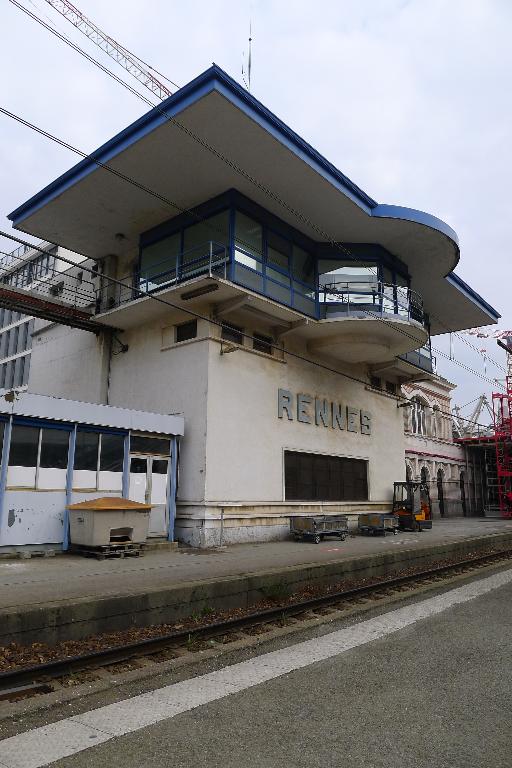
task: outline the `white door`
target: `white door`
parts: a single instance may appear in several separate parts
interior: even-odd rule
[[[167,496],[168,458],[162,458],[150,456],[130,456],[130,473],[129,496],[131,500],[152,505],[149,524],[148,536],[166,536],[168,523],[167,506]]]

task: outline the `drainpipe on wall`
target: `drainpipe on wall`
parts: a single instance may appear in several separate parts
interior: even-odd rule
[[[178,459],[177,455],[178,451],[178,441],[175,435],[171,439],[171,454],[170,469],[168,477],[168,486],[167,490],[168,506],[168,531],[167,538],[170,542],[174,541],[174,536],[176,512],[177,479],[178,465]]]
[[[130,433],[125,436],[124,447],[123,467],[122,490],[122,495],[125,499],[129,498],[130,464]]]
[[[69,512],[68,507],[72,501],[72,495],[73,475],[74,461],[76,442],[77,427],[75,423],[74,428],[70,435],[68,454],[68,462],[66,480],[66,500],[63,518],[63,537],[62,550],[66,552],[69,548]]]
[[[1,460],[0,481],[0,536],[3,527],[4,507],[5,492],[7,475],[8,461],[10,446],[12,427],[12,416],[10,416],[8,421],[5,426],[3,443]]]

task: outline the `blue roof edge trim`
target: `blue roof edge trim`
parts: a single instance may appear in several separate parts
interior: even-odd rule
[[[469,299],[480,306],[487,314],[497,322],[501,318],[501,314],[488,303],[465,282],[457,275],[453,272],[450,272],[445,278],[448,282],[460,291]]]
[[[104,163],[158,126],[164,123],[168,117],[173,117],[200,98],[213,90],[217,90],[238,106],[283,142],[293,151],[311,164],[342,188],[345,193],[369,212],[379,205],[331,163],[218,66],[214,64],[210,68],[181,88],[158,106],[146,113],[90,154],[90,157],[82,160],[18,207],[7,216],[15,225],[97,168],[94,159]]]
[[[442,220],[435,216],[422,211],[400,206],[383,204],[379,204],[371,210],[372,217],[400,219],[421,224],[436,230],[443,234],[452,240],[459,250],[459,242],[457,233],[447,224]]]

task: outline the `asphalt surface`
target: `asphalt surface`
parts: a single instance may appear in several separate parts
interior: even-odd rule
[[[512,738],[510,727],[512,684],[509,644],[512,628],[512,585],[507,585],[384,637],[222,699],[52,763],[55,768],[112,767],[190,768],[200,766],[212,768],[266,768],[270,766],[328,768],[511,768]],[[419,599],[410,603],[411,612]]]
[[[235,545],[222,550],[195,550],[186,548],[169,552],[150,552],[142,558],[108,559],[102,561],[71,555],[25,560],[0,560],[0,611],[46,603],[57,604],[70,599],[84,599],[140,593],[188,582],[263,571],[310,563],[323,563],[409,548],[413,549],[497,533],[512,533],[512,520],[459,518],[455,519],[436,520],[432,530],[421,534],[405,532],[396,536],[376,537],[354,536],[341,543],[337,538],[327,539],[320,545],[290,540],[273,542]]]

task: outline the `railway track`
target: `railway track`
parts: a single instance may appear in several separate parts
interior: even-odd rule
[[[158,657],[171,658],[182,650],[191,651],[203,649],[206,642],[218,640],[224,644],[240,639],[240,635],[260,634],[292,621],[297,622],[348,609],[361,602],[377,601],[400,591],[404,596],[422,586],[443,580],[459,573],[471,573],[491,564],[512,560],[512,548],[475,556],[442,565],[434,565],[422,570],[398,575],[376,582],[359,586],[253,612],[245,615],[174,632],[164,635],[63,659],[54,660],[33,666],[14,669],[0,673],[0,700],[14,701],[54,690],[51,681],[84,672],[122,664],[136,659]]]

